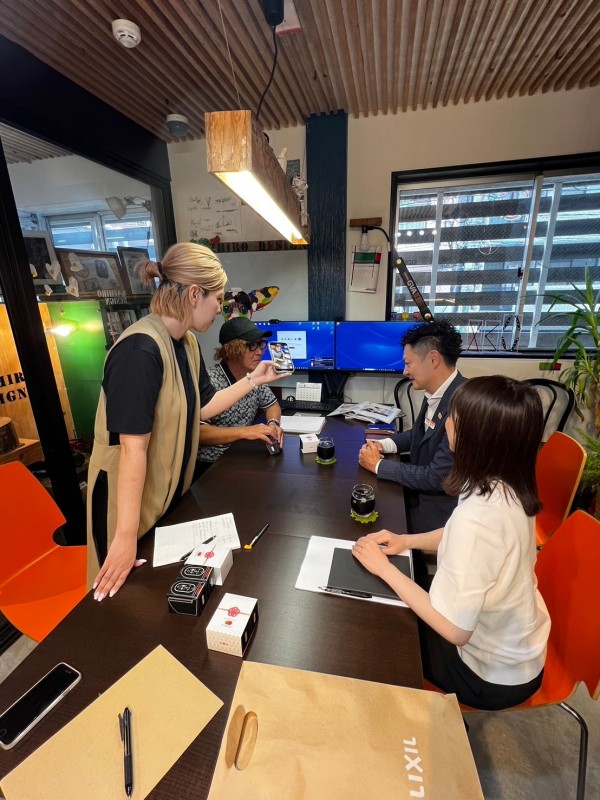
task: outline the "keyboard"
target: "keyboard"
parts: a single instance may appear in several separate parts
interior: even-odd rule
[[[287,399],[281,399],[280,404],[282,411],[292,411],[324,413],[327,414],[339,408],[340,402],[335,400],[327,401],[322,401]]]

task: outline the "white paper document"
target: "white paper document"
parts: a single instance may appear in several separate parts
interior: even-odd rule
[[[326,422],[326,418],[321,416],[310,416],[295,415],[291,416],[282,416],[280,420],[280,426],[285,433],[291,433],[306,434],[310,433],[319,434],[322,430]]]
[[[232,512],[221,515],[168,526],[159,527],[155,528],[155,538],[153,560],[153,566],[156,567],[178,562],[191,551],[203,543],[207,539],[211,537],[233,550],[240,548],[240,541]]]
[[[325,593],[318,587],[327,586],[332,563],[334,548],[340,548],[351,549],[355,542],[325,537],[313,536],[309,540],[306,554],[295,585],[296,589]],[[365,602],[373,602],[406,607],[405,603],[398,598],[397,600],[379,597],[363,598],[357,598],[347,595],[343,596],[351,599],[355,599]]]

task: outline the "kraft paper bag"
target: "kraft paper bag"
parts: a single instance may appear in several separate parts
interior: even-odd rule
[[[208,800],[358,800],[394,800],[416,798],[431,800],[484,800],[457,700],[453,696],[329,675],[245,662],[240,673]]]
[[[124,787],[123,746],[119,735],[118,716],[127,705],[132,711],[133,800],[145,798],[222,706],[222,701],[217,697],[163,647],[159,646],[154,650],[69,723],[1,780],[1,789],[6,800],[106,800],[113,798],[126,798]]]

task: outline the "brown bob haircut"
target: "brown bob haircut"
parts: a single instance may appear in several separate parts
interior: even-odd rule
[[[536,486],[535,465],[543,431],[543,416],[541,400],[536,390],[524,383],[504,376],[497,375],[473,378],[461,385],[452,397],[449,410],[455,424],[454,467],[444,483],[444,490],[452,495],[477,493],[487,496],[491,494],[497,481],[503,482],[521,504],[527,516],[535,516],[541,508]]]

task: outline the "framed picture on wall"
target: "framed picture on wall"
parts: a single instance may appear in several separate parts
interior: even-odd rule
[[[38,295],[65,292],[65,286],[62,274],[52,242],[51,236],[48,231],[22,231],[23,236],[34,284]],[[50,293],[45,287],[49,287]]]
[[[141,261],[149,259],[149,253],[145,248],[127,247],[119,247],[117,249],[122,268],[122,273],[125,280],[128,284],[126,288],[127,293],[133,295],[150,295],[153,291],[153,286],[144,285],[141,281],[138,272],[138,267]]]
[[[67,287],[66,291],[76,297],[97,297],[99,292],[114,292],[125,295],[126,291],[117,254],[113,252],[78,250],[57,248],[56,252],[59,264]]]

